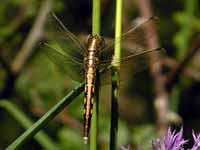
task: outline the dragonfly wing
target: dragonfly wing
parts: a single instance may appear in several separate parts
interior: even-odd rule
[[[147,42],[146,38],[151,38],[151,35],[145,35],[144,31],[144,27],[150,25],[148,24],[154,23],[157,18],[155,17],[151,17],[149,18],[142,18],[136,21],[131,28],[120,37],[108,42],[106,40],[106,45],[104,49],[100,52],[100,58],[101,62],[99,66],[100,71],[101,69],[106,70],[102,73],[100,77],[101,81],[102,84],[106,83],[104,84],[110,83],[109,79],[111,79],[109,76],[111,73],[110,69],[105,69],[103,68],[107,68],[112,64],[120,64],[120,77],[122,81],[125,79],[128,71],[131,71],[131,75],[141,71],[148,67],[149,65],[146,58],[146,54],[151,55],[163,54],[165,52],[160,49],[162,48],[156,48],[156,47],[151,50],[146,49],[147,45],[146,41]],[[121,44],[121,59],[119,60],[113,61],[112,59],[114,52],[114,46],[120,42]],[[153,63],[157,62],[159,58],[157,56],[156,59],[150,62]]]
[[[105,48],[101,50],[100,54],[100,58],[102,61],[102,62],[110,60],[112,60],[112,57],[114,53],[114,46],[120,42],[121,44],[122,49],[121,54],[122,57],[126,57],[132,54],[130,53],[133,53],[133,54],[144,51],[147,45],[147,41],[146,38],[150,38],[153,36],[149,35],[147,36],[144,32],[144,27],[149,25],[155,22],[158,19],[155,17],[152,17],[148,18],[141,18],[136,21],[135,22],[129,30],[123,34],[122,35],[122,36],[111,41],[105,42],[106,44]],[[155,48],[157,48],[156,46]],[[129,53],[127,53],[128,51]],[[127,50],[124,50],[125,49]]]
[[[83,58],[84,48],[85,50],[85,45],[80,41],[79,40],[76,36],[67,29],[54,13],[50,14],[49,14],[46,26],[45,26],[47,38],[47,41],[56,41],[60,46],[62,49],[62,51],[68,55],[75,57],[80,60]]]
[[[102,70],[100,74],[100,81],[102,85],[111,83],[111,71],[112,65],[119,65],[120,67],[120,81],[124,81],[128,78],[130,78],[130,74],[132,76],[139,72],[140,72],[149,67],[150,64],[153,64],[161,60],[163,58],[161,57],[153,57],[156,59],[151,60],[151,62],[148,61],[148,57],[152,56],[161,55],[161,56],[165,54],[165,52],[163,48],[158,48],[156,49],[146,50],[142,52],[135,52],[135,54],[131,54],[128,56],[124,57],[119,60],[115,60],[109,61],[102,63],[99,65],[99,69]]]
[[[52,62],[58,66],[59,70],[59,71],[64,73],[68,76],[74,80],[79,82],[83,82],[84,80],[84,66],[82,62],[78,61],[71,56],[68,55],[62,52],[58,44],[56,43],[44,43],[45,47],[46,46],[43,50],[44,53],[49,57]]]

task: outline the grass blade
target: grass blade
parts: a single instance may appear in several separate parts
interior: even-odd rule
[[[0,107],[1,107],[7,110],[13,118],[16,118],[14,119],[20,123],[18,124],[20,124],[26,129],[28,129],[33,123],[33,121],[27,117],[25,113],[20,110],[16,105],[7,100],[1,100],[0,103]],[[56,143],[55,143],[51,140],[49,136],[42,131],[40,131],[35,137],[36,140],[42,147],[47,148],[55,148],[57,147]]]
[[[37,133],[50,121],[60,112],[70,103],[84,90],[84,83],[83,83],[76,87],[62,99],[52,108],[42,117],[36,122],[20,136],[12,143],[8,146],[6,150],[8,150],[19,149],[27,140],[31,138]]]

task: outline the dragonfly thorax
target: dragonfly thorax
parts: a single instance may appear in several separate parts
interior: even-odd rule
[[[96,34],[94,35],[92,35],[92,34],[88,36],[87,43],[87,51],[92,51],[97,53],[104,47],[105,43],[104,39],[100,36]]]

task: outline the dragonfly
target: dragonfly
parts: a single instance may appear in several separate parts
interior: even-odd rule
[[[97,34],[90,34],[87,39],[85,43],[81,42],[76,36],[67,29],[57,16],[53,13],[49,19],[48,24],[50,24],[48,27],[50,31],[53,31],[53,36],[49,37],[53,37],[44,42],[44,44],[46,47],[44,50],[45,54],[49,57],[52,62],[57,65],[60,71],[63,72],[74,80],[80,82],[85,82],[84,99],[84,120],[83,137],[84,143],[87,143],[89,134],[90,125],[92,114],[92,109],[94,101],[94,96],[96,88],[96,85],[108,84],[111,79],[110,71],[112,67],[111,66],[116,64],[120,64],[121,68],[121,72],[129,66],[133,67],[135,72],[142,70],[145,66],[144,62],[144,58],[145,54],[149,54],[162,53],[162,48],[145,49],[145,44],[146,40],[143,38],[144,36],[143,28],[150,23],[156,20],[156,17],[144,18],[137,22],[126,32],[120,37],[115,39],[108,42],[102,37]],[[114,46],[120,42],[122,46],[121,56],[120,60],[113,61]],[[127,40],[132,41],[132,46],[127,46],[126,42]]]

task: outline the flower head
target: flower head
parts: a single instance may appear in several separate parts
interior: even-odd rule
[[[179,132],[174,131],[172,132],[171,128],[169,128],[167,133],[165,137],[161,140],[158,138],[156,142],[154,143],[152,140],[151,145],[151,150],[184,150],[184,146],[187,142],[189,140],[185,140],[183,137],[183,128],[181,128]],[[195,135],[194,131],[192,132],[194,143],[193,147],[190,149],[188,150],[200,150],[200,133],[196,134]],[[120,146],[120,150],[131,150],[131,149],[130,145],[126,146]],[[137,150],[140,150],[140,148],[139,146]]]
[[[193,130],[192,134],[193,136],[194,144],[191,150],[200,150],[200,132],[199,134],[195,134]]]
[[[183,147],[184,145],[187,141],[188,140],[184,140],[183,135],[183,131],[182,127],[180,131],[176,133],[174,130],[172,133],[171,128],[169,128],[167,134],[164,138],[163,143],[161,143],[160,139],[157,139],[157,143],[156,144],[152,143],[152,150],[156,150],[156,146],[157,148],[157,150],[183,150]]]
[[[175,134],[175,131],[172,132],[170,127],[168,130],[167,136],[165,138],[164,136],[164,141],[165,145],[164,143],[165,147],[165,150],[181,150],[183,149],[183,145],[188,141],[186,140],[184,140],[183,135],[183,128],[181,128],[181,130]]]

